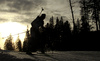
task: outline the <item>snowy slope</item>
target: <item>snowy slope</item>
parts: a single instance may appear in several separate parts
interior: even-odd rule
[[[34,51],[33,55],[28,55],[24,52],[20,52],[8,51],[3,51],[3,53],[0,53],[1,54],[6,54],[12,56],[13,56],[17,59],[23,60],[24,59],[30,59],[34,61],[100,61],[100,52],[98,51],[54,51],[53,53],[51,52],[46,52],[46,54],[35,53]],[[27,61],[29,60],[24,60]],[[1,52],[1,51],[0,50],[0,52]],[[0,59],[0,61],[1,61],[1,60]],[[12,61],[13,61],[13,60],[12,59]]]

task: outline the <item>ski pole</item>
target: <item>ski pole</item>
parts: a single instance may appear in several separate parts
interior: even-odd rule
[[[43,10],[44,10],[42,6],[42,9],[39,15],[40,16]]]

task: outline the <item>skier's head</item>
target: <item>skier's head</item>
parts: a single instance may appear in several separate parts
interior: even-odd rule
[[[41,17],[41,19],[45,19],[46,15],[47,14],[42,14]]]

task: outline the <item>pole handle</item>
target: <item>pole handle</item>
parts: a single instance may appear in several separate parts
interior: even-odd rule
[[[43,6],[42,9],[39,15],[40,16],[44,9],[43,10]]]

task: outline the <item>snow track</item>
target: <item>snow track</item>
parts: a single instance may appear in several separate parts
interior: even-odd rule
[[[20,52],[8,51],[3,51],[3,53],[0,53],[0,61],[6,61],[4,60],[3,59],[5,55],[6,57],[5,56],[6,60],[10,59],[14,59],[12,61],[16,60],[27,61],[32,61],[30,60],[35,61],[100,61],[100,51],[54,51],[53,53],[49,52],[46,52],[46,54],[42,54],[34,52],[34,53],[31,54],[33,55],[28,55],[24,52]],[[2,52],[1,50],[0,52]],[[12,57],[9,57],[10,56]]]

